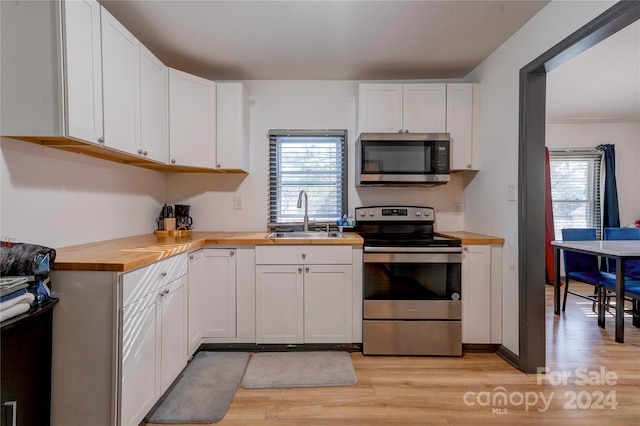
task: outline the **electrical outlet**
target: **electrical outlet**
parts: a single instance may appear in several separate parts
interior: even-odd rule
[[[514,184],[508,184],[507,189],[508,201],[516,201],[517,199],[516,185]]]
[[[456,215],[461,215],[462,213],[462,207],[460,202],[453,202],[453,214]]]
[[[243,207],[242,197],[238,195],[235,196],[234,197],[234,209],[237,210],[242,210],[243,208]]]

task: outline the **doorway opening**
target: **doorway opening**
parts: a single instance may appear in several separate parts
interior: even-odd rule
[[[528,64],[520,70],[520,109],[518,194],[521,201],[518,208],[519,288],[519,369],[526,373],[536,373],[538,368],[545,366],[545,306],[544,263],[544,172],[545,128],[546,74],[550,71],[627,26],[640,19],[640,2],[627,2],[623,1],[616,4]]]

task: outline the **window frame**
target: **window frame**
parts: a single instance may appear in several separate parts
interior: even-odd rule
[[[348,137],[348,130],[332,129],[328,130],[324,129],[301,129],[291,130],[273,129],[268,132],[269,141],[268,172],[267,226],[270,230],[280,227],[294,227],[301,226],[304,213],[304,206],[300,211],[300,218],[286,219],[279,217],[280,210],[279,205],[280,193],[282,189],[281,174],[281,153],[278,147],[278,139],[284,137],[323,137],[340,138],[341,163],[339,167],[342,169],[338,193],[341,197],[340,204],[341,212],[336,212],[336,217],[330,220],[314,221],[313,224],[323,226],[335,224],[335,219],[348,212],[348,192],[347,188],[348,174],[348,149],[347,145]],[[315,220],[310,213],[309,221]],[[311,198],[308,203],[311,207]]]
[[[596,235],[598,239],[602,239],[602,186],[604,182],[603,152],[595,149],[549,149],[550,171],[553,169],[551,163],[555,161],[593,161],[589,172],[591,181],[589,183],[591,194],[591,198],[585,201],[579,200],[553,200],[553,187],[552,190],[552,207],[557,203],[567,203],[590,202],[592,226],[586,225],[596,229]],[[557,222],[554,208],[554,232],[557,227]],[[561,239],[561,235],[556,232],[555,239]],[[551,177],[551,183],[553,186],[553,177]],[[577,228],[582,226],[575,226]]]

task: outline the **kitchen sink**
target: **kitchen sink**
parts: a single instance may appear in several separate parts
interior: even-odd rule
[[[328,232],[324,231],[294,231],[290,232],[273,232],[267,235],[265,238],[295,238],[306,239],[329,238],[342,238],[344,237],[342,233],[338,231],[332,231]]]

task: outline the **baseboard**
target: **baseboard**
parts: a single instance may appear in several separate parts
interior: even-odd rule
[[[514,353],[503,345],[499,345],[498,350],[497,348],[496,354],[506,361],[508,363],[519,370],[519,356]]]
[[[339,350],[351,352],[362,352],[362,343],[353,343],[347,344],[343,343],[333,344],[262,344],[240,343],[203,343],[198,350],[205,351],[220,351],[218,350],[235,351],[262,352],[295,351],[330,350]]]
[[[498,344],[462,344],[463,353],[468,353],[472,352],[477,353],[495,353],[498,349],[500,345]]]

